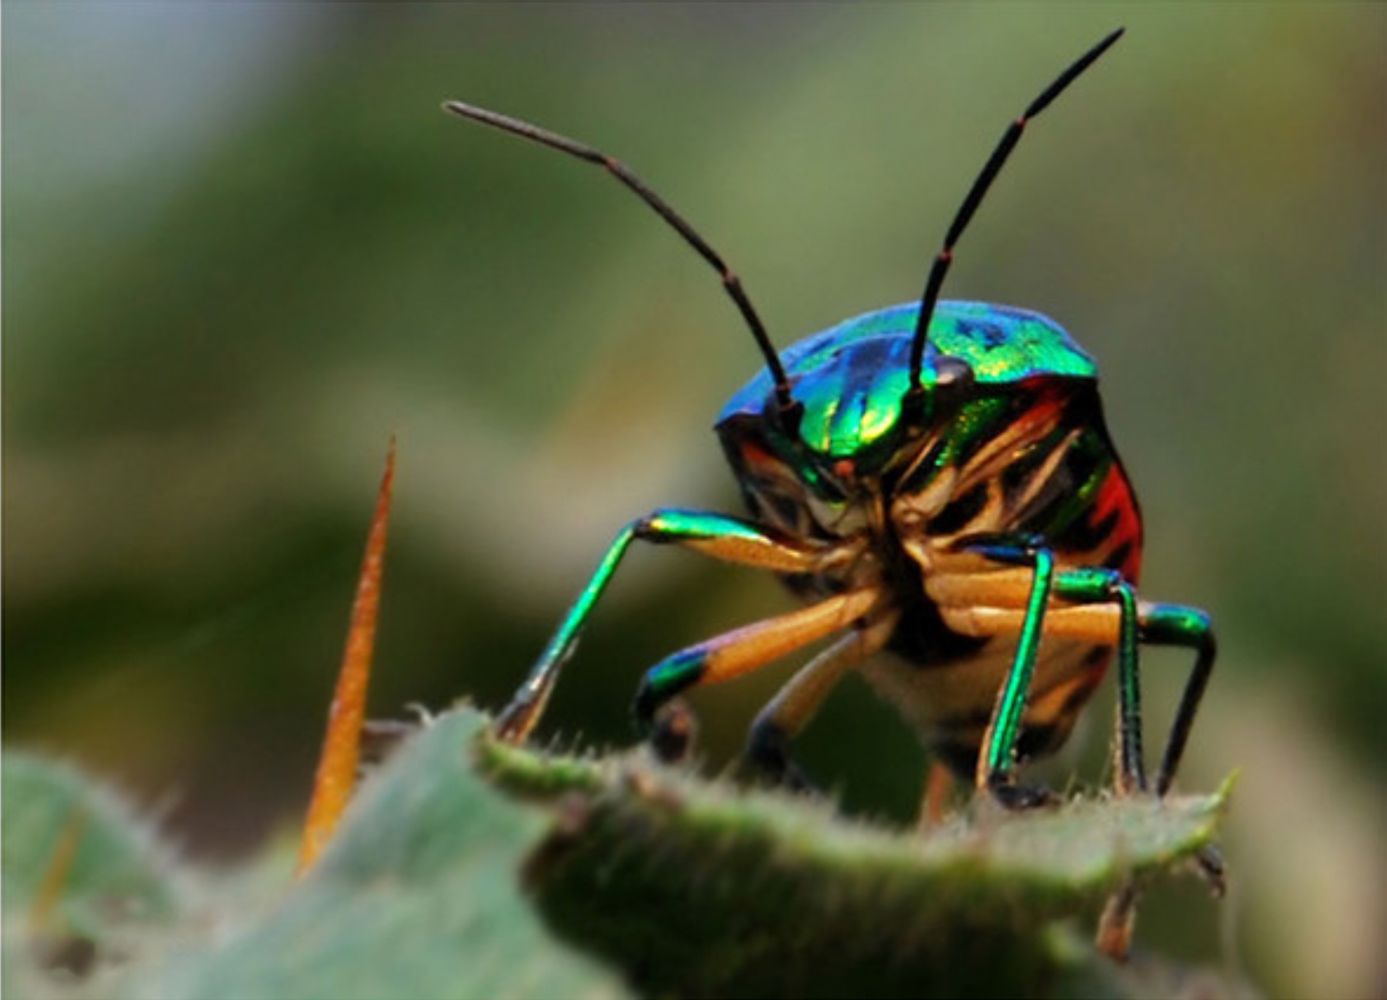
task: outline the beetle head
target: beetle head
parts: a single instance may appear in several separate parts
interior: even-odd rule
[[[768,378],[762,380],[760,405],[746,406],[745,395],[734,400],[717,427],[737,471],[753,467],[764,473],[772,461],[781,467],[779,478],[793,478],[821,501],[846,501],[878,487],[883,477],[910,460],[941,421],[946,421],[973,386],[973,371],[964,361],[929,351],[921,384],[911,393],[908,363],[910,340],[899,335],[838,342],[790,360],[792,398],[798,410],[794,422],[786,421]]]

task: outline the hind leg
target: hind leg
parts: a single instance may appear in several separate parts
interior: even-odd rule
[[[795,789],[812,790],[814,785],[788,755],[788,743],[807,726],[822,703],[847,671],[880,649],[888,639],[896,621],[895,616],[890,616],[845,636],[813,659],[796,673],[758,714],[749,731],[746,758],[753,767],[768,779]]]

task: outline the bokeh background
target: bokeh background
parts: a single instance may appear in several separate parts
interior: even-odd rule
[[[372,712],[385,717],[467,696],[496,707],[517,683],[616,528],[659,504],[739,509],[710,426],[723,400],[757,369],[758,355],[711,271],[601,172],[442,115],[440,100],[457,97],[551,125],[620,155],[682,210],[736,266],[780,345],[854,313],[915,297],[947,221],[1005,124],[1062,67],[1118,22],[1129,36],[1031,129],[964,241],[945,294],[1027,305],[1058,318],[1101,360],[1109,419],[1148,519],[1147,595],[1208,607],[1219,625],[1223,654],[1192,742],[1182,787],[1203,790],[1241,769],[1226,841],[1236,892],[1218,908],[1192,883],[1158,893],[1143,913],[1143,938],[1180,955],[1240,965],[1275,995],[1363,995],[1387,992],[1387,740],[1387,402],[1387,10],[1378,5],[448,6],[8,3],[3,24],[4,741],[73,757],[132,791],[194,857],[230,862],[297,822],[305,801],[387,438],[398,434],[400,459]],[[558,691],[545,730],[586,746],[629,743],[626,710],[639,671],[670,650],[788,605],[772,581],[670,550],[634,552]],[[912,814],[925,759],[890,710],[853,681],[801,740],[804,762],[854,810],[902,821]],[[710,770],[732,760],[753,711],[794,668],[790,663],[695,698]],[[1099,703],[1052,777],[1103,780],[1111,701]],[[1183,682],[1186,658],[1160,651],[1145,660],[1153,745]]]

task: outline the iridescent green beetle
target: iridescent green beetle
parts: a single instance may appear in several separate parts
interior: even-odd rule
[[[1137,599],[1143,529],[1136,499],[1104,424],[1093,361],[1056,323],[1034,312],[988,304],[937,300],[955,245],[1030,118],[1034,118],[1122,34],[1119,29],[1070,66],[1008,128],[966,197],[929,272],[921,302],[863,314],[777,353],[735,274],[687,222],[624,166],[594,149],[526,123],[456,102],[445,107],[459,114],[599,164],[643,199],[715,268],[756,339],[767,365],[722,411],[715,427],[751,512],[749,520],[700,510],[659,510],[624,527],[497,725],[498,735],[518,743],[531,732],[595,605],[633,540],[672,544],[776,573],[807,607],[732,631],[674,654],[646,672],[635,699],[636,722],[650,734],[658,709],[682,690],[744,674],[823,638],[840,637],[795,674],[758,716],[751,729],[747,756],[760,770],[789,785],[806,784],[787,749],[846,670],[857,669],[904,715],[943,764],[1011,808],[1043,803],[1048,792],[1016,782],[1017,763],[1060,746],[1117,651],[1119,693],[1116,786],[1123,793],[1147,790],[1142,749],[1137,650],[1141,643],[1187,646],[1197,655],[1154,783],[1157,795],[1170,787],[1213,664],[1215,645],[1209,618],[1199,610]]]

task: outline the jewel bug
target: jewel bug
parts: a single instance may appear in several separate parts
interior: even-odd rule
[[[1146,792],[1137,651],[1142,644],[1187,647],[1195,657],[1152,788],[1162,796],[1171,786],[1214,662],[1215,640],[1209,617],[1199,609],[1138,599],[1143,527],[1137,498],[1105,426],[1094,361],[1058,324],[1036,312],[999,305],[938,299],[958,241],[1026,126],[1122,35],[1119,28],[1070,65],[1009,125],[956,212],[918,301],[856,316],[777,353],[737,275],[684,218],[624,165],[598,150],[529,123],[454,101],[446,110],[601,166],[663,218],[718,274],[764,357],[765,367],[724,406],[714,426],[751,516],[681,509],[660,509],[623,527],[496,725],[500,738],[521,743],[533,729],[586,622],[633,541],[669,544],[775,573],[806,606],[687,647],[646,671],[633,702],[637,726],[648,737],[655,728],[657,711],[681,691],[745,674],[819,640],[838,637],[785,684],[751,724],[746,756],[758,770],[791,787],[809,784],[788,748],[844,673],[856,669],[901,712],[942,764],[1009,808],[1044,804],[1050,793],[1017,781],[1019,763],[1059,747],[1115,657],[1118,689],[1114,779],[1118,793]]]

